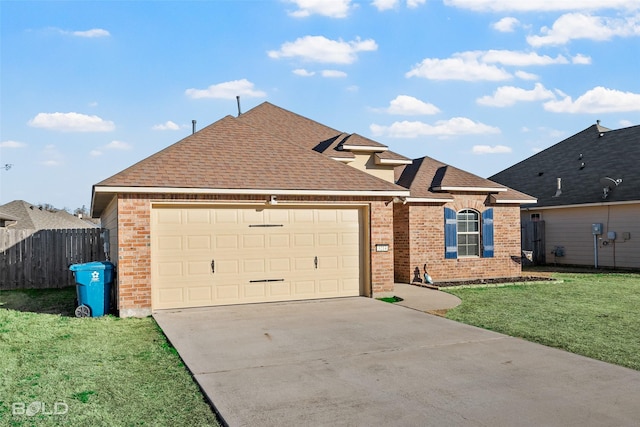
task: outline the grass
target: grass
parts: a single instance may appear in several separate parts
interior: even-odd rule
[[[447,312],[447,318],[571,352],[640,371],[640,309],[640,274],[596,273],[553,273],[552,278],[561,279],[561,283],[542,283],[511,286],[456,289],[441,289],[462,298],[461,305]]]
[[[0,291],[0,413],[0,425],[18,426],[91,425],[142,426],[171,425],[218,425],[216,418],[193,379],[152,318],[134,318],[122,319],[112,316],[97,318],[73,318],[75,287],[57,290]]]
[[[378,298],[377,299],[384,302],[393,303],[399,302],[404,300],[400,297],[394,296],[390,297],[386,297]]]

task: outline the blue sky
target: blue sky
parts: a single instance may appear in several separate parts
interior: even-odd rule
[[[242,111],[267,101],[347,133],[357,133],[388,145],[391,149],[412,159],[427,155],[485,178],[600,121],[602,125],[614,129],[640,124],[640,0],[398,0],[354,1],[345,0],[187,1],[4,1],[0,1],[1,70],[0,103],[0,204],[19,199],[73,209],[91,204],[91,186],[190,134],[193,119],[199,129],[237,111],[235,95],[240,95]]]

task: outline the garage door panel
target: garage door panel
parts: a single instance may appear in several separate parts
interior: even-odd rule
[[[186,211],[186,224],[209,224],[211,221],[211,212],[207,209],[191,209]]]
[[[242,272],[250,274],[257,273],[266,273],[265,264],[265,259],[247,259],[242,261]]]
[[[269,260],[269,272],[291,272],[291,258],[276,258]]]
[[[211,266],[209,260],[201,260],[199,261],[193,261],[187,262],[187,274],[190,276],[211,276]]]
[[[191,251],[198,250],[211,250],[212,247],[211,242],[211,235],[191,235],[186,237],[186,249]]]
[[[315,243],[315,238],[314,234],[310,233],[303,233],[305,234],[300,233],[294,235],[294,247],[299,248],[310,248],[314,247]]]
[[[212,298],[212,286],[191,286],[187,288],[188,301],[192,303],[208,303]]]
[[[281,299],[281,297],[290,298],[292,294],[291,291],[292,284],[289,282],[272,282],[268,284],[268,294],[272,297],[276,297],[276,299]]]
[[[337,279],[328,279],[324,280],[320,280],[319,283],[319,293],[322,294],[333,294],[338,293],[339,289],[339,280]]]
[[[214,235],[214,249],[237,249],[239,246],[239,235]]]
[[[246,235],[242,236],[242,247],[246,249],[265,249],[265,236],[261,234],[259,235]]]
[[[201,208],[161,208],[152,210],[152,272],[153,308],[157,309],[333,297],[360,295],[362,262],[360,213],[357,208],[324,209],[320,208]],[[212,271],[211,261],[215,261],[215,272]]]
[[[256,299],[256,298],[260,299],[264,299],[267,295],[266,284],[265,282],[261,282],[257,283],[249,283],[243,285],[243,294],[245,298]]]

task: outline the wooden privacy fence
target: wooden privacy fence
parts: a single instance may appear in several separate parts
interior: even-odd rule
[[[19,289],[32,289],[57,288],[75,285],[73,274],[69,269],[69,265],[79,263],[105,260],[104,248],[101,228],[90,228],[86,229],[22,230],[0,229],[0,290]]]
[[[523,222],[521,228],[521,242],[523,251],[532,251],[532,261],[534,265],[542,265],[546,263],[545,248],[545,221],[530,221],[528,222]]]

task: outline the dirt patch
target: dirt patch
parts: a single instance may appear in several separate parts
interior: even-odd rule
[[[433,283],[440,288],[455,286],[482,285],[492,285],[510,283],[536,282],[547,281],[554,281],[554,279],[550,277],[534,276],[520,276],[518,277],[483,279],[465,280],[445,282],[439,282]]]

